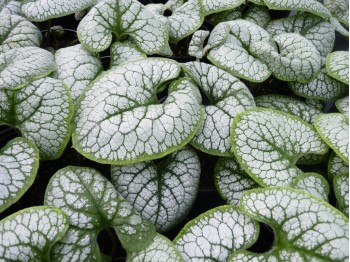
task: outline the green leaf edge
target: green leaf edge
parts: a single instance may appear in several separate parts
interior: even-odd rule
[[[335,186],[337,181],[343,177],[347,178],[350,176],[347,174],[340,174],[336,176],[335,176],[333,180],[333,185],[334,192],[337,202],[337,206],[342,213],[346,216],[348,216],[349,215],[344,212],[343,213],[345,207],[347,206],[339,205],[339,202],[345,202],[343,201],[343,197],[340,193],[338,189],[340,189],[339,188]]]
[[[107,71],[114,67],[123,65],[133,61],[142,60],[142,58],[136,59],[138,60],[133,60],[129,61],[129,60],[123,62],[117,65],[112,66],[112,62],[115,61],[115,54],[114,52],[110,52],[110,63]],[[129,43],[119,42],[114,42],[116,43],[112,43],[109,48],[110,48],[110,51],[114,45],[118,43],[119,44],[132,48],[137,49],[137,51],[138,51],[143,54],[143,59],[147,59],[147,55],[140,50],[139,51],[139,47]],[[96,76],[99,77],[101,73],[104,73],[103,67]],[[94,81],[96,79],[95,77]]]
[[[32,170],[29,176],[25,179],[26,183],[25,184],[21,189],[16,192],[15,197],[11,200],[2,205],[0,205],[0,213],[2,212],[15,203],[23,196],[32,185],[35,180],[39,166],[39,151],[36,145],[28,139],[20,137],[16,137],[8,142],[5,146],[0,149],[0,155],[2,155],[6,149],[10,148],[14,143],[18,141],[22,141],[26,143],[32,147],[36,156],[34,159],[34,163],[32,166]]]
[[[331,57],[333,53],[334,55],[334,52],[330,52],[332,53],[328,53],[326,57],[326,70],[328,75],[333,78],[347,85],[349,85],[349,82],[347,82],[341,79],[338,75],[333,73],[331,66],[330,68]]]
[[[311,176],[318,178],[321,182],[325,191],[326,195],[329,196],[330,191],[330,187],[328,181],[321,175],[317,173],[313,172],[308,172],[300,175],[295,178],[290,186],[296,189],[295,186],[301,179]],[[320,199],[324,201],[326,200]],[[300,190],[299,188],[298,190]],[[305,192],[307,192],[306,190]]]
[[[236,158],[238,162],[241,166],[247,173],[250,177],[254,179],[258,184],[264,187],[272,187],[270,186],[265,184],[260,178],[255,175],[250,171],[248,169],[247,165],[243,162],[241,157],[238,154],[235,145],[236,145],[234,135],[235,137],[235,133],[234,130],[242,116],[252,111],[260,112],[265,111],[269,111],[273,113],[281,114],[287,117],[300,122],[305,125],[309,127],[317,133],[318,133],[313,126],[301,119],[296,116],[288,114],[278,110],[273,109],[261,108],[253,108],[242,112],[237,115],[234,119],[233,124],[231,128],[231,135],[230,137],[232,145],[232,149]],[[326,152],[312,153],[318,155],[326,154],[328,151],[328,147]],[[295,166],[297,168],[296,163]],[[308,154],[303,154],[306,155]]]
[[[334,158],[334,157],[338,156],[339,157],[334,151],[332,151],[329,157],[327,164],[327,172],[328,178],[332,184],[334,178],[336,178],[334,177],[338,175],[332,176],[331,171],[331,169],[332,165],[331,165]],[[346,173],[349,174],[349,173],[350,172]]]
[[[247,1],[245,0],[239,0],[239,3],[237,4],[232,4],[224,8],[221,8],[214,11],[208,12],[204,12],[205,17],[206,16],[212,14],[221,12],[231,10],[240,6]]]

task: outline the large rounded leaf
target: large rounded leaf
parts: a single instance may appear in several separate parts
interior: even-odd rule
[[[338,113],[333,113],[331,114],[323,114],[318,116],[314,124],[317,130],[326,143],[349,165],[349,121],[348,117],[342,114]]]
[[[4,53],[0,53],[0,89],[18,89],[28,84],[34,80],[41,78],[48,75],[56,69],[54,57],[51,53],[43,49],[36,47],[24,47],[22,48],[12,49]]]
[[[97,235],[103,228],[114,227],[123,246],[128,250],[133,251],[137,251],[141,250],[150,244],[155,234],[154,226],[140,217],[132,208],[116,191],[111,183],[98,172],[94,169],[81,167],[74,167],[70,166],[56,172],[50,181],[46,190],[45,200],[45,204],[62,209],[69,217],[70,228],[60,242],[55,245],[52,251],[54,261],[91,261],[100,257],[100,253],[97,243]]]
[[[267,224],[273,228],[276,235],[273,250],[264,255],[270,258],[274,250],[287,248],[295,252],[300,252],[304,258],[309,258],[305,261],[347,261],[349,254],[348,246],[349,244],[349,238],[348,219],[339,211],[325,202],[302,191],[290,188],[277,187],[273,188],[259,189],[254,189],[243,194],[240,205],[244,213],[256,220]],[[243,261],[234,259],[230,261]],[[257,254],[255,256],[262,256]]]
[[[33,24],[28,21],[24,18],[16,15],[6,15],[0,15],[0,53],[8,51],[15,48],[33,46],[40,46],[42,39],[42,35],[39,29]]]
[[[74,46],[59,49],[55,54],[56,63],[57,65],[57,70],[55,74],[56,77],[64,82],[70,90],[73,100],[76,100],[90,83],[91,83],[102,70],[103,72],[102,64],[100,60],[97,55],[88,51],[84,49],[82,45],[79,44]]]
[[[199,185],[200,171],[200,164],[199,159],[194,150],[189,147],[185,147],[168,156],[166,160],[158,164],[150,161],[143,162],[130,165],[118,166],[112,166],[111,171],[112,182],[118,191],[144,218],[149,220],[155,224],[158,231],[166,231],[181,221],[191,208],[196,198]]]
[[[22,138],[15,138],[6,144],[0,151],[0,212],[1,212],[17,201],[28,189],[33,183],[39,167],[39,153],[37,147],[31,142]]]
[[[259,232],[259,224],[245,215],[236,207],[230,206],[222,206],[208,211],[186,224],[184,228],[180,232],[173,242],[180,252],[185,261],[212,261],[225,262],[227,258],[233,251],[250,247],[257,239]]]
[[[73,106],[69,91],[61,81],[56,79],[46,77],[35,81],[19,90],[0,90],[0,122],[14,127],[19,129],[24,137],[34,142],[39,149],[41,160],[49,160],[58,158],[63,152],[69,140],[71,131],[71,126],[70,122],[73,116]]]
[[[34,21],[42,21],[47,20],[53,18],[65,16],[83,10],[96,3],[98,0],[63,0],[59,1],[51,0],[23,0],[21,6],[21,11],[29,20]]]
[[[77,105],[73,135],[73,146],[86,157],[102,163],[123,164],[139,162],[158,158],[177,150],[190,141],[197,131],[202,121],[202,110],[199,103],[199,93],[196,87],[187,79],[182,79],[173,83],[169,90],[169,95],[163,103],[159,104],[156,96],[158,88],[166,82],[178,76],[180,68],[176,62],[164,59],[148,59],[128,63],[120,67],[114,67],[96,80],[82,96]]]
[[[348,85],[349,85],[349,52],[347,51],[337,51],[327,55],[327,60],[326,65],[327,73],[332,77]]]
[[[61,210],[50,207],[43,206],[39,207],[33,207],[22,210],[0,221],[0,260],[5,261],[46,261],[50,256],[51,247],[59,240],[61,239],[68,229],[69,223],[67,216]]]
[[[334,188],[334,192],[337,199],[338,208],[347,216],[349,216],[349,175],[347,174],[342,174],[337,176],[336,176],[333,181]]]
[[[313,127],[297,117],[276,110],[275,109],[250,109],[238,115],[234,120],[231,135],[233,150],[239,162],[245,170],[251,176],[260,184],[264,186],[289,186],[296,177],[303,172],[296,167],[296,162],[301,156],[309,154],[325,154],[328,150],[328,146],[323,142],[321,138]]]
[[[168,36],[166,28],[161,21],[160,21],[140,3],[134,0],[108,0],[104,1],[101,1],[91,9],[87,15],[83,18],[78,27],[78,34],[80,42],[88,49],[94,52],[99,52],[107,49],[110,45],[112,41],[112,34],[115,35],[117,41],[122,41],[126,36],[130,36],[141,50],[148,54],[153,54],[161,51],[164,47],[168,39]]]
[[[197,62],[190,62],[183,65],[185,71],[197,84],[210,101],[210,105],[204,107],[204,122],[191,142],[191,145],[206,153],[215,155],[228,156],[232,155],[230,139],[230,128],[233,118],[239,113],[255,106],[254,99],[246,86],[234,76],[214,66],[208,64]]]

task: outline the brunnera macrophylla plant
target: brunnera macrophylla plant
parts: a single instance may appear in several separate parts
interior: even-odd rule
[[[0,216],[0,261],[107,261],[116,259],[113,251],[119,244],[126,251],[126,262],[180,261],[347,261],[349,257],[348,244],[349,186],[349,52],[338,46],[339,39],[348,44],[349,7],[347,1],[285,0],[165,0],[160,3],[144,0],[60,0],[0,0],[0,124],[14,128],[20,137],[7,139],[0,129],[0,143],[5,142],[0,150]],[[210,183],[211,196],[220,195],[226,205],[197,209],[207,188]],[[74,39],[64,39],[68,31],[58,24],[74,13],[76,18]],[[22,210],[18,208],[32,190],[43,193],[38,204]],[[268,237],[267,233],[275,240],[263,253],[259,248]],[[112,242],[112,254],[104,254],[104,242]],[[284,17],[274,19],[277,10],[283,11]],[[112,236],[110,241],[100,241],[107,233]],[[52,164],[50,174],[43,169]],[[49,41],[63,41],[58,46]]]

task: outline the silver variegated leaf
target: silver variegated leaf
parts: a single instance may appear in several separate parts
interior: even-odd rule
[[[290,186],[294,179],[303,172],[297,168],[296,163],[301,156],[309,154],[317,154],[322,155],[328,152],[328,146],[323,142],[321,138],[313,127],[299,118],[276,110],[270,109],[257,108],[248,110],[235,117],[231,133],[231,139],[234,153],[238,161],[247,173],[256,181],[263,186]]]
[[[324,0],[324,5],[327,7],[334,17],[344,24],[348,26],[349,26],[349,2],[345,0]]]
[[[244,2],[244,0],[202,0],[202,2],[204,9],[205,15],[209,15],[210,14],[233,9],[243,4]]]
[[[242,18],[246,20],[256,24],[265,29],[271,20],[271,16],[270,15],[267,7],[266,6],[252,5],[243,13]]]
[[[337,109],[342,113],[348,115],[349,115],[349,96],[345,96],[347,97],[342,98],[338,100],[337,100],[335,104]]]
[[[111,46],[110,51],[111,57],[110,68],[114,66],[117,66],[127,62],[143,59],[146,59],[147,57],[144,53],[137,49],[137,47],[130,44],[118,42],[116,42]]]
[[[21,15],[20,8],[21,2],[16,0],[1,0],[0,3],[0,16],[5,15],[9,15],[7,14],[14,15]]]
[[[333,181],[334,177],[344,174],[349,174],[349,165],[344,162],[336,153],[332,152],[329,158],[328,165],[328,176],[330,181]]]
[[[207,44],[204,48],[204,52],[206,52],[213,48],[218,46],[224,42],[228,37],[230,32],[231,27],[230,26],[228,23],[221,23],[216,26],[213,29],[210,34]]]
[[[343,174],[336,176],[333,181],[334,191],[337,201],[338,208],[347,216],[349,216],[349,175],[347,174]]]
[[[203,45],[205,40],[209,35],[210,34],[209,31],[201,30],[197,30],[192,36],[190,43],[189,42],[188,54],[197,58],[197,59],[201,59],[205,54],[204,48]]]
[[[340,24],[340,23],[336,18],[332,17],[331,17],[329,21],[330,21],[330,22],[333,26],[335,30],[344,36],[348,38],[349,37],[349,33],[348,29],[344,28],[342,24]]]
[[[328,75],[329,75],[337,80],[342,82],[345,84],[349,85],[349,52],[347,51],[336,51],[327,55],[326,67]]]
[[[159,164],[149,161],[129,165],[119,166],[112,166],[111,171],[112,182],[118,192],[146,219],[152,222],[156,226],[157,230],[163,232],[168,230],[180,222],[189,211],[195,200],[199,185],[200,171],[200,164],[199,159],[194,150],[189,147],[184,147],[181,149],[171,154]]]
[[[15,138],[7,143],[0,151],[0,175],[1,173],[0,182],[0,212],[1,212],[16,202],[25,193],[35,180],[39,165],[39,152],[35,144],[23,138]]]
[[[58,158],[63,152],[69,140],[71,131],[71,126],[70,122],[73,116],[73,105],[69,91],[61,80],[46,77],[35,81],[17,91],[0,89],[0,123],[7,124],[19,129],[23,137],[35,143],[40,150],[40,160],[50,160]]]

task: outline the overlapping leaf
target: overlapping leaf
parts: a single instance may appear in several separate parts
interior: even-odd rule
[[[61,210],[50,207],[43,206],[41,207],[33,207],[22,210],[0,221],[0,260],[5,261],[43,261],[50,258],[50,254],[51,248],[56,242],[60,240],[68,229],[69,223],[67,216]]]
[[[16,91],[0,89],[0,123],[7,124],[19,129],[24,137],[34,142],[40,150],[40,159],[45,160],[56,159],[61,155],[67,144],[70,137],[71,127],[70,122],[73,116],[73,106],[69,91],[62,82],[61,80],[46,77],[35,81],[21,89]]]
[[[326,179],[322,176],[316,173],[304,173],[306,174],[299,175],[294,181],[293,180],[292,187],[306,192],[323,200],[328,202],[328,197],[330,190],[329,185]]]
[[[65,16],[83,10],[96,3],[98,0],[64,0],[60,1],[50,0],[23,0],[21,4],[21,11],[29,20],[34,21],[42,21],[47,20],[53,18]]]
[[[97,236],[100,231],[105,228],[112,227],[116,230],[118,236],[124,248],[130,251],[140,251],[149,245],[152,241],[155,235],[154,226],[139,216],[132,208],[116,191],[111,183],[98,172],[96,170],[89,168],[69,166],[56,172],[50,181],[46,190],[45,199],[45,204],[62,209],[69,217],[70,228],[68,229],[67,234],[52,248],[52,256],[54,261],[60,261],[64,260],[75,261],[99,261],[100,257],[100,252],[97,243]]]
[[[341,113],[349,115],[349,96],[347,96],[343,98],[336,101],[335,106],[336,104],[336,107]]]
[[[348,244],[349,246],[348,223],[348,219],[336,209],[325,202],[304,192],[290,188],[276,187],[277,188],[255,189],[247,192],[242,196],[240,206],[247,215],[261,222],[266,223],[272,227],[276,235],[273,250],[264,254],[260,254],[248,253],[244,251],[239,251],[232,256],[230,261],[296,261],[325,261],[346,261],[349,255]],[[285,254],[274,259],[276,250],[288,250]]]
[[[219,12],[226,10],[233,9],[239,6],[244,3],[244,0],[202,0],[203,5],[205,14],[206,15]]]
[[[0,54],[14,48],[24,47],[31,46],[40,46],[42,39],[42,35],[36,26],[31,23],[24,18],[16,15],[11,15],[0,15]]]
[[[180,71],[180,67],[175,61],[164,59],[148,59],[128,63],[123,66],[113,68],[98,78],[82,96],[77,105],[73,135],[73,146],[83,155],[98,162],[116,164],[126,164],[159,158],[180,148],[191,140],[201,125],[203,114],[200,105],[200,95],[194,84],[187,79],[182,79],[173,83],[169,89],[167,98],[162,104],[158,104],[157,89],[165,83],[177,77]]]
[[[349,26],[349,2],[345,0],[325,0],[324,3],[324,4],[329,10],[335,18],[336,18],[341,22],[348,26]]]
[[[253,97],[244,83],[228,73],[214,66],[208,64],[197,62],[190,62],[183,65],[185,71],[198,85],[210,101],[210,105],[204,107],[204,122],[191,142],[194,147],[209,154],[228,156],[232,155],[230,139],[230,127],[233,119],[237,114],[250,108],[256,107]]]
[[[264,186],[290,186],[293,180],[303,172],[296,167],[296,163],[301,156],[311,154],[325,154],[328,148],[314,128],[299,118],[276,110],[259,108],[247,110],[235,117],[232,129],[231,138],[234,152],[237,159],[246,172],[260,184]]]
[[[349,175],[347,174],[342,174],[337,176],[336,176],[333,181],[334,188],[334,192],[337,199],[338,208],[347,216],[349,216]]]
[[[0,180],[0,212],[1,212],[14,203],[24,194],[33,183],[39,167],[39,153],[37,148],[34,144],[27,140],[22,138],[15,138],[6,144],[0,151],[0,171],[1,175]]]
[[[107,0],[105,1],[101,1],[91,9],[87,15],[83,18],[78,27],[78,34],[80,42],[88,49],[94,52],[99,52],[107,49],[110,45],[112,41],[112,35],[115,35],[117,41],[121,41],[128,36],[130,36],[138,47],[147,54],[153,54],[162,50],[165,46],[168,40],[168,34],[166,28],[161,21],[160,21],[139,2],[132,0],[124,0],[120,1],[114,0]]]
[[[209,31],[201,30],[197,30],[193,35],[189,44],[188,54],[197,58],[197,59],[201,59],[203,57],[205,53],[203,45],[205,40],[209,35],[210,33]]]
[[[338,156],[342,158],[349,165],[349,121],[348,117],[342,114],[338,113],[332,113],[330,114],[323,114],[318,116],[316,120],[314,125],[324,141],[336,152]]]
[[[166,231],[181,221],[184,216],[188,213],[194,202],[198,191],[200,174],[200,166],[199,159],[194,150],[189,147],[185,147],[168,156],[168,158],[159,164],[149,161],[139,163],[130,165],[118,166],[112,166],[111,171],[112,182],[117,190],[142,216],[156,225],[158,231]]]
[[[185,261],[216,261],[225,262],[230,254],[236,250],[250,247],[257,239],[259,231],[259,224],[245,215],[236,207],[232,206],[221,206],[206,212],[189,222],[185,226],[174,240],[175,247],[179,250]]]
[[[73,100],[76,100],[82,93],[85,89],[96,77],[103,70],[101,61],[95,54],[88,51],[84,49],[82,45],[79,44],[77,45],[60,49],[55,53],[55,57],[57,66],[57,70],[55,74],[57,78],[62,80],[70,90]]]
[[[348,85],[349,85],[349,52],[347,51],[337,51],[327,55],[327,59],[326,64],[327,73],[332,77]]]
[[[16,0],[2,0],[0,3],[0,16],[9,14],[14,15],[20,15],[20,8],[21,2]]]
[[[136,60],[145,59],[148,57],[145,54],[140,51],[134,46],[130,44],[118,42],[117,42],[112,45],[110,49],[111,57],[110,67],[121,65],[123,63],[132,61]]]
[[[333,181],[334,177],[335,177],[338,175],[345,174],[349,174],[349,165],[344,162],[336,153],[332,152],[332,153],[329,158],[328,165],[328,176],[330,181]]]
[[[295,81],[304,83],[310,81],[317,76],[321,67],[321,57],[315,46],[308,40],[299,34],[293,33],[286,33],[282,34],[278,34],[273,38],[280,49],[277,50],[275,45],[267,42],[257,42],[252,44],[250,49],[252,53],[267,64],[275,77],[284,81]]]
[[[262,82],[268,78],[271,74],[270,70],[264,62],[251,55],[251,46],[253,43],[260,42],[269,43],[271,40],[270,36],[264,29],[253,23],[239,19],[238,20],[227,22],[230,27],[230,41],[227,41],[223,44],[213,49],[209,52],[208,59],[215,65],[229,72],[235,76],[241,78],[254,82]]]
[[[12,89],[12,90],[20,88],[28,84],[34,80],[41,78],[48,75],[56,69],[54,57],[51,53],[43,49],[36,47],[24,47],[22,48],[12,49],[4,53],[0,53],[0,89]]]

